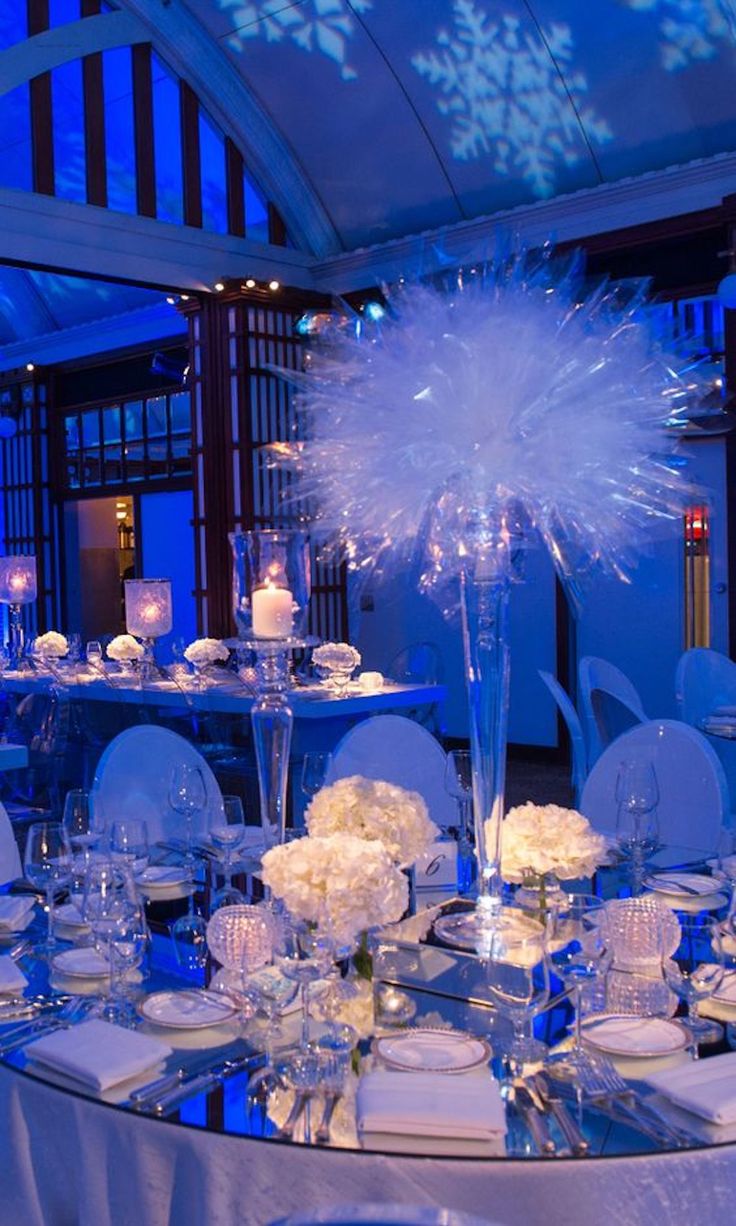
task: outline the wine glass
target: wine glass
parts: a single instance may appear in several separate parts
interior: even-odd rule
[[[241,798],[236,795],[222,796],[223,816],[217,815],[210,827],[209,833],[213,843],[223,854],[220,861],[222,875],[224,879],[223,886],[212,895],[209,910],[214,911],[220,907],[247,903],[246,896],[232,885],[232,875],[235,858],[233,853],[244,838],[245,830],[245,817]]]
[[[305,795],[312,797],[318,793],[324,786],[332,761],[332,753],[324,751],[309,751],[304,754],[302,767],[301,788]]]
[[[126,818],[117,820],[112,823],[110,834],[110,851],[132,870],[136,865],[137,861],[148,860],[148,836],[147,823],[143,820]]]
[[[325,948],[325,942],[318,929],[310,926],[304,922],[286,922],[283,927],[280,950],[276,954],[275,963],[285,977],[298,983],[301,995],[301,1023],[300,1046],[303,1050],[307,1050],[310,1038],[309,1023],[309,987],[323,976],[329,956]]]
[[[205,808],[207,798],[207,790],[201,767],[179,762],[172,771],[169,789],[169,804],[174,811],[181,815],[184,820],[186,833],[186,847],[185,862],[191,871],[195,861],[192,848],[194,818]]]
[[[53,929],[54,891],[71,880],[72,872],[72,860],[70,843],[67,832],[61,823],[49,822],[38,822],[30,825],[27,836],[24,861],[25,876],[33,884],[46,892],[47,930],[45,943],[38,947],[39,952],[48,952],[54,950],[57,944]]]
[[[178,918],[171,926],[170,931],[176,959],[179,966],[191,972],[203,969],[207,963],[208,951],[206,936],[207,924],[203,917],[193,912],[190,908],[187,914]]]
[[[66,795],[63,809],[62,824],[67,833],[72,850],[81,854],[85,860],[89,858],[89,851],[99,843],[102,832],[95,824],[94,819],[92,797],[87,789],[80,788],[69,790]]]
[[[604,901],[598,897],[579,893],[568,893],[559,898],[551,913],[548,928],[548,955],[551,967],[573,994],[575,1014],[573,1045],[571,1050],[550,1057],[550,1062],[559,1062],[564,1068],[574,1071],[585,1059],[582,1043],[582,1019],[583,991],[586,985],[592,984],[607,973],[612,961],[609,929]]]
[[[530,1039],[524,1032],[526,1024],[548,1002],[550,987],[549,969],[546,956],[546,935],[544,926],[515,907],[503,907],[494,919],[494,923],[482,935],[478,951],[483,959],[487,985],[492,999],[499,1013],[510,1020],[513,1028],[513,1038],[507,1053],[516,1071],[521,1072],[524,1063],[539,1056],[536,1040]]]
[[[686,1005],[684,1023],[692,1036],[692,1056],[697,1059],[699,1045],[719,1042],[723,1036],[723,1028],[719,1023],[699,1017],[699,1004],[715,993],[724,978],[724,957],[720,924],[712,918],[702,915],[690,915],[679,913],[680,941],[674,955],[670,955],[671,945],[662,947],[662,963],[664,979],[668,985]]]
[[[119,963],[116,959],[114,949],[116,943],[128,943],[133,940],[132,930],[141,926],[140,917],[135,915],[140,909],[122,867],[110,861],[97,861],[92,864],[86,876],[82,908],[82,917],[91,929],[95,948],[105,959],[108,965],[108,991],[101,1009],[102,1016],[111,1021],[115,1021],[127,1011],[121,1006],[117,972]]]
[[[454,750],[447,753],[444,781],[445,791],[456,800],[458,808],[458,888],[461,894],[469,889],[473,882],[475,865],[472,830],[472,802],[473,790],[471,753],[465,750]]]
[[[97,640],[91,640],[86,643],[85,655],[88,666],[92,669],[96,671],[101,669],[103,656],[101,643]]]
[[[659,797],[659,788],[653,764],[648,758],[638,756],[621,761],[616,782],[617,819],[616,828],[616,839],[621,854],[630,862],[632,893],[637,894],[641,890],[644,860],[659,846],[659,832],[657,812]]]

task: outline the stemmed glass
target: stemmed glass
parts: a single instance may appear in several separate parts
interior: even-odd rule
[[[609,929],[604,901],[596,896],[574,893],[569,893],[562,896],[553,909],[548,926],[548,954],[551,967],[574,996],[575,1023],[572,1049],[549,1057],[551,1063],[558,1063],[573,1071],[586,1060],[582,1044],[582,1009],[584,988],[606,974],[612,961]]]
[[[86,643],[85,655],[88,666],[95,671],[99,671],[102,667],[103,656],[101,643],[97,640],[92,640]]]
[[[674,955],[670,956],[671,945],[662,949],[662,963],[664,979],[668,985],[686,1005],[684,1023],[693,1037],[692,1056],[697,1059],[699,1045],[718,1042],[723,1036],[723,1028],[718,1022],[701,1018],[698,1012],[700,1003],[715,993],[724,978],[724,957],[720,924],[708,916],[679,914],[680,942]]]
[[[179,917],[171,926],[170,931],[176,959],[179,966],[190,972],[201,970],[207,965],[208,949],[206,938],[207,923],[202,916],[194,913],[190,906],[187,914]]]
[[[213,894],[210,905],[211,911],[223,906],[236,905],[246,903],[247,899],[241,892],[232,886],[232,876],[234,861],[234,851],[243,840],[245,832],[245,817],[241,798],[236,795],[222,796],[223,810],[222,818],[218,816],[211,825],[209,831],[212,842],[223,854],[220,861],[221,872],[224,879],[223,887]]]
[[[179,763],[173,768],[169,790],[169,804],[174,811],[181,815],[185,822],[186,838],[186,847],[185,862],[191,872],[195,862],[192,847],[194,818],[205,808],[207,797],[206,785],[201,768],[184,763]]]
[[[332,761],[332,753],[323,751],[309,751],[304,754],[302,767],[301,786],[303,793],[311,798],[317,794],[324,786]]]
[[[546,956],[546,935],[544,926],[518,909],[504,906],[494,920],[494,924],[483,933],[478,950],[484,961],[486,980],[490,995],[500,1013],[511,1021],[513,1028],[513,1039],[507,1053],[515,1071],[520,1071],[525,1063],[539,1058],[538,1044],[524,1033],[526,1023],[548,1002],[550,987],[549,969]]]
[[[326,948],[325,940],[319,929],[302,922],[284,923],[281,939],[281,947],[275,958],[276,964],[286,978],[296,982],[300,988],[302,1006],[300,1047],[306,1051],[310,1041],[309,1018],[309,987],[323,976],[329,960],[329,952]]]
[[[92,865],[87,875],[81,914],[92,930],[95,949],[107,960],[109,976],[107,996],[101,1008],[102,1016],[111,1021],[125,1021],[129,1019],[130,1008],[123,998],[120,976],[125,970],[140,963],[148,941],[148,934],[143,908],[121,866],[108,861],[101,861]]]
[[[617,813],[616,838],[620,852],[630,862],[631,888],[634,895],[641,891],[644,861],[659,846],[659,831],[657,813],[659,789],[655,771],[652,763],[648,758],[637,757],[621,761],[617,777],[616,786]]]
[[[469,751],[461,750],[454,750],[447,753],[444,783],[446,792],[457,801],[458,809],[458,888],[461,894],[469,889],[473,882],[475,862],[472,839],[472,797],[473,793],[471,755]]]
[[[110,849],[114,856],[119,858],[132,872],[137,863],[148,859],[148,837],[147,824],[144,820],[126,818],[117,820],[112,823],[110,835]]]
[[[37,947],[39,952],[53,951],[58,945],[53,931],[54,891],[69,882],[72,875],[72,860],[70,843],[67,832],[61,823],[39,822],[31,825],[28,830],[24,861],[25,876],[35,886],[44,889],[46,894],[47,930],[45,943]]]

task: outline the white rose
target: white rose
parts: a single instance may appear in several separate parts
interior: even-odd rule
[[[183,653],[186,660],[192,664],[202,666],[212,664],[219,661],[224,662],[229,658],[229,650],[221,640],[212,638],[201,638],[194,641],[187,646]]]
[[[314,797],[306,810],[305,821],[310,835],[325,836],[343,832],[365,839],[381,841],[394,862],[402,866],[410,866],[426,852],[439,835],[439,830],[429,817],[427,807],[421,795],[385,781],[369,779],[361,776],[351,776],[321,789]]]
[[[356,649],[347,643],[328,642],[319,646],[313,651],[312,660],[317,667],[328,671],[352,672],[360,665],[362,657]]]
[[[54,631],[50,631],[37,637],[34,644],[34,652],[41,657],[54,658],[61,658],[67,656],[69,649],[69,645],[65,636],[58,632]]]
[[[107,657],[111,660],[119,662],[127,662],[142,658],[145,653],[145,648],[130,634],[121,634],[111,640],[106,649]]]

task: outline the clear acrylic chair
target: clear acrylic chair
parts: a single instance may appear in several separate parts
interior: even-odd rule
[[[636,688],[626,675],[617,667],[606,660],[592,656],[585,656],[579,662],[579,699],[584,737],[586,743],[587,765],[589,770],[605,748],[623,732],[648,718]]]
[[[444,664],[442,654],[438,645],[430,641],[418,641],[405,646],[391,658],[384,670],[387,677],[396,682],[408,685],[441,685],[444,680]],[[444,731],[444,722],[441,704],[431,703],[403,710],[403,714],[407,715],[436,735],[441,735]]]
[[[679,719],[704,732],[711,746],[719,757],[728,781],[733,826],[736,807],[736,740],[712,734],[704,724],[710,715],[719,713],[719,709],[733,708],[732,713],[736,718],[736,664],[728,657],[711,649],[695,648],[684,652],[678,663],[675,678],[675,694]]]
[[[574,804],[578,806],[587,775],[587,760],[585,742],[581,723],[575,706],[564,688],[551,673],[539,669],[539,675],[551,694],[564,720],[570,737],[571,757],[571,781],[574,793]]]
[[[268,1226],[319,1226],[324,1223],[333,1226],[501,1226],[499,1222],[458,1211],[432,1206],[424,1206],[393,1204],[361,1203],[299,1213],[272,1221]]]

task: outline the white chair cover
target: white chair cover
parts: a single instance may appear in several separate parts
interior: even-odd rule
[[[383,780],[420,793],[426,802],[431,819],[442,829],[458,824],[456,804],[444,789],[446,755],[439,743],[426,728],[403,716],[386,714],[373,717],[359,723],[342,738],[334,751],[327,783],[357,774],[376,780]]]
[[[501,1226],[497,1222],[448,1209],[394,1204],[365,1203],[339,1206],[332,1208],[297,1214],[272,1222],[270,1226],[358,1226]]]
[[[0,883],[5,883],[22,875],[22,869],[20,857],[14,834],[13,828],[5,808],[0,803]]]
[[[721,707],[733,707],[736,712],[736,664],[728,657],[711,649],[695,648],[687,651],[682,655],[677,666],[675,682],[676,697],[679,719],[701,730],[703,720]],[[718,755],[726,775],[730,797],[731,821],[733,826],[736,807],[736,741],[710,734],[704,730],[709,743]]]
[[[194,818],[193,833],[200,835],[206,833],[214,819],[223,817],[222,795],[214,775],[205,760],[189,742],[170,730],[153,725],[141,725],[122,731],[107,747],[99,760],[92,788],[96,821],[107,822],[124,817],[137,818],[147,821],[149,842],[183,834],[183,817],[169,805],[169,788],[174,767],[181,764],[199,767],[204,778],[207,796],[205,809]]]
[[[590,772],[583,791],[581,809],[598,831],[615,834],[617,813],[616,782],[620,765],[628,757],[645,755],[650,758],[657,777],[659,792],[658,813],[660,836],[667,844],[709,854],[717,849],[720,832],[729,811],[728,789],[725,776],[718,758],[703,735],[684,723],[671,720],[645,722],[623,734],[605,750]]]
[[[587,766],[589,770],[603,751],[616,737],[633,725],[647,719],[640,697],[634,685],[622,671],[606,660],[591,656],[581,658],[579,665],[579,698],[587,755]]]
[[[539,674],[555,701],[566,723],[571,743],[571,779],[574,791],[575,804],[579,805],[587,774],[586,753],[585,742],[581,723],[577,712],[568,694],[556,678],[548,672],[539,669]]]

